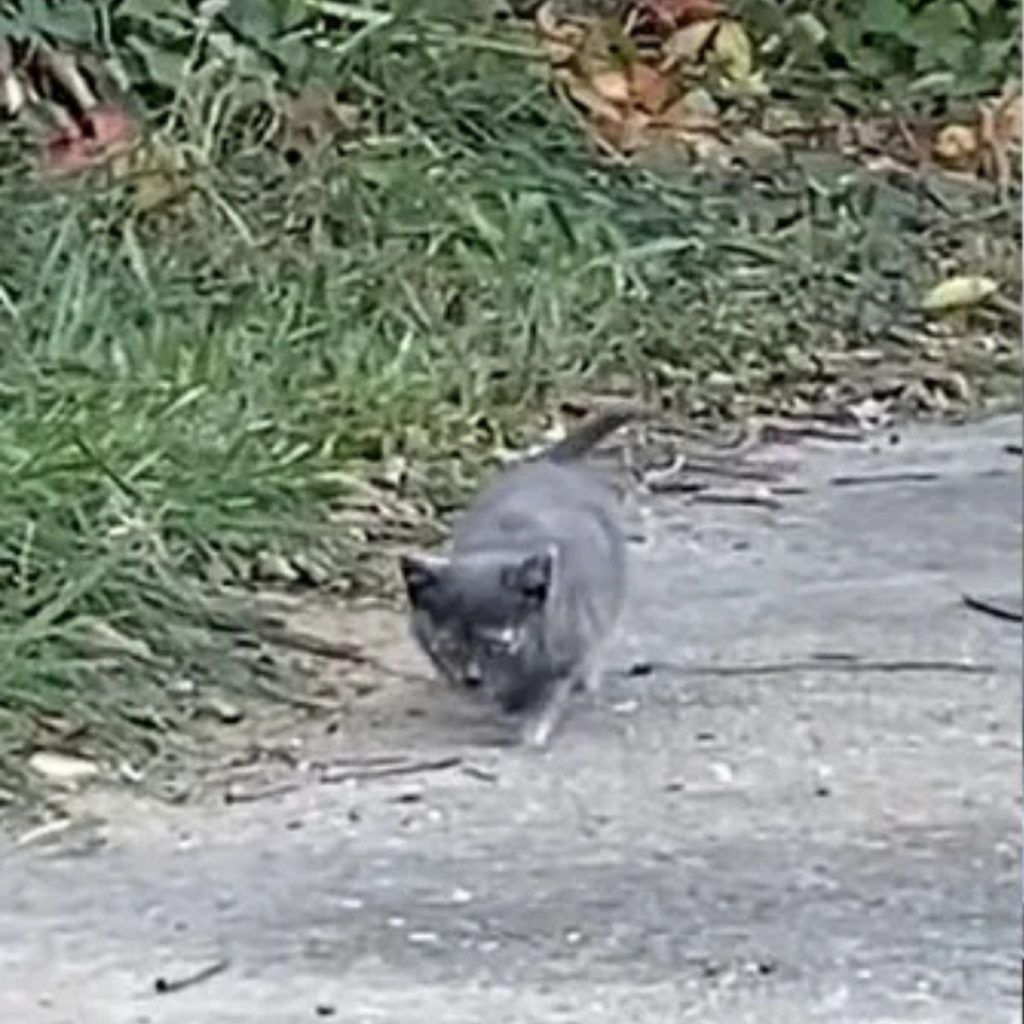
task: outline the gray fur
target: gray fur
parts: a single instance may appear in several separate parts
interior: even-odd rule
[[[525,738],[538,745],[545,745],[573,688],[596,686],[601,649],[618,622],[624,601],[626,578],[626,540],[617,498],[610,485],[577,461],[589,448],[636,413],[618,408],[593,419],[536,459],[506,469],[486,486],[456,522],[449,555],[406,555],[401,565],[410,601],[412,632],[443,678],[456,687],[495,702],[505,713],[526,715]]]

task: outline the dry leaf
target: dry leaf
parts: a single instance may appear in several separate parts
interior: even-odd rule
[[[630,85],[632,97],[638,107],[650,114],[656,114],[664,109],[668,104],[672,89],[672,81],[647,64],[635,64],[630,71]]]
[[[552,4],[550,0],[540,6],[535,15],[535,25],[540,44],[546,52],[551,63],[558,65],[568,63],[576,56],[585,36],[585,31],[581,26],[567,22],[560,22],[555,15]]]
[[[542,36],[540,40],[541,45],[547,55],[549,62],[556,67],[566,65],[574,59],[577,53],[577,47],[574,43],[570,43]]]
[[[621,107],[603,97],[593,88],[591,84],[578,78],[571,74],[565,73],[560,75],[558,79],[571,99],[593,117],[608,122],[620,122],[623,118],[623,111]]]
[[[549,38],[569,41],[566,37],[572,27],[559,20],[555,12],[555,4],[550,0],[546,0],[538,8],[534,16],[536,26],[539,32]]]
[[[671,129],[678,129],[688,132],[718,132],[720,125],[717,106],[711,96],[703,89],[695,89],[672,104],[658,117],[657,123]]]
[[[822,45],[828,37],[828,31],[819,19],[809,12],[805,12],[797,15],[792,20],[792,28],[806,40],[809,45],[816,47]]]
[[[629,78],[625,72],[616,70],[608,70],[594,74],[590,80],[591,87],[601,98],[613,104],[624,105],[629,104],[631,95]]]
[[[667,39],[662,48],[665,59],[663,67],[672,67],[681,63],[697,64],[702,57],[718,25],[716,21],[704,20],[689,25],[675,32]]]
[[[728,77],[735,81],[741,81],[749,78],[753,70],[753,52],[749,38],[740,24],[732,20],[725,20],[720,25],[714,39],[714,53]]]
[[[684,112],[688,115],[699,115],[704,118],[713,120],[717,123],[720,112],[718,104],[709,92],[700,86],[690,90],[679,99],[678,104],[672,105],[677,114]]]
[[[597,119],[594,124],[594,136],[597,143],[617,154],[630,154],[642,148],[647,140],[647,130],[650,124],[650,118],[641,111],[633,109],[620,116],[615,120]]]
[[[1022,121],[1024,121],[1024,109],[1022,109],[1022,97],[1019,91],[1013,91],[999,105],[994,114],[994,127],[996,135],[1006,143],[1020,145],[1022,141]]]
[[[955,170],[967,170],[978,157],[979,148],[978,141],[974,130],[966,125],[954,124],[947,126],[940,131],[933,146],[934,158],[945,167]]]
[[[731,148],[731,156],[749,167],[757,169],[777,168],[785,165],[787,155],[785,147],[777,140],[753,128],[746,128]]]
[[[980,303],[994,294],[998,289],[997,282],[988,277],[963,275],[950,278],[935,286],[926,293],[921,303],[922,309],[931,312],[938,312],[975,305]]]

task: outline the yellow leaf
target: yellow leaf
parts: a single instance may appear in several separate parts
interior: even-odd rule
[[[753,69],[753,52],[749,38],[740,24],[732,19],[722,22],[715,36],[714,45],[714,52],[729,78],[737,81],[749,78]]]
[[[997,282],[988,277],[963,275],[950,278],[935,286],[926,293],[921,304],[923,309],[930,312],[937,312],[979,304],[999,290]]]

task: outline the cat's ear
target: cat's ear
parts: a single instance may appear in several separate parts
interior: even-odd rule
[[[441,556],[417,553],[403,555],[400,560],[400,569],[410,601],[414,606],[420,605],[427,594],[436,587],[442,575],[448,567],[448,560]]]
[[[506,585],[513,587],[527,602],[532,607],[540,607],[544,605],[549,595],[554,574],[556,555],[556,549],[552,547],[543,551],[529,555],[513,567],[505,576]]]

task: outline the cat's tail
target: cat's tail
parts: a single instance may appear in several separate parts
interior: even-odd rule
[[[565,463],[580,459],[605,438],[627,422],[651,417],[652,411],[639,405],[629,405],[623,404],[610,407],[596,414],[572,431],[564,438],[543,451],[536,456],[537,460],[558,463]]]

